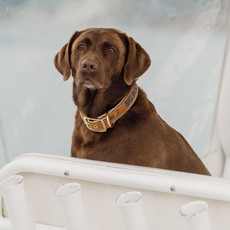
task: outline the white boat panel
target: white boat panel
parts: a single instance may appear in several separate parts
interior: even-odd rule
[[[40,224],[38,230],[44,226],[53,226],[46,228],[51,230],[57,228],[64,229],[66,225],[63,210],[58,198],[54,192],[62,185],[69,183],[77,183],[81,185],[82,193],[82,197],[91,230],[104,230],[108,229],[115,230],[125,230],[125,225],[118,206],[115,201],[122,194],[132,191],[140,192],[143,196],[143,205],[145,212],[147,221],[151,229],[160,229],[167,230],[175,229],[182,230],[186,229],[186,223],[179,213],[182,206],[189,202],[200,200],[207,202],[209,207],[209,212],[211,223],[213,230],[227,230],[230,226],[229,209],[230,211],[230,182],[224,179],[206,176],[149,168],[93,161],[88,160],[63,157],[58,157],[42,154],[29,154],[21,156],[4,167],[0,172],[0,181],[12,175],[21,175],[24,177],[25,187],[32,215],[35,223]],[[7,210],[3,204],[1,204],[3,212],[1,214],[2,217],[8,218]],[[0,230],[6,229],[7,221],[0,220]]]

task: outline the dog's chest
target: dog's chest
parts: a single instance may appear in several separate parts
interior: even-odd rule
[[[107,130],[107,132],[103,133],[98,133],[85,129],[85,127],[79,127],[78,131],[74,138],[72,143],[75,150],[76,150],[77,156],[77,157],[82,158],[98,160],[106,160],[111,161],[114,157],[117,158],[118,154],[122,152],[122,151],[126,149],[126,146],[129,146],[129,141],[125,138],[129,136],[124,133],[126,132],[118,132],[120,131],[120,127],[115,127],[111,129]]]

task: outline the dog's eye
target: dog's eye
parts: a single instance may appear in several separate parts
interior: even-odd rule
[[[78,51],[79,50],[83,50],[84,49],[84,45],[82,44],[81,44],[77,46]]]
[[[114,47],[110,47],[108,50],[109,53],[116,53],[117,51]]]

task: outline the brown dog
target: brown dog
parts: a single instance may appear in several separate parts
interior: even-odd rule
[[[57,70],[64,76],[64,80],[68,79],[72,73],[74,79],[73,88],[73,99],[78,108],[75,119],[75,126],[72,139],[72,156],[89,159],[153,167],[209,175],[210,174],[196,154],[181,134],[176,131],[160,118],[151,102],[147,98],[145,93],[135,83],[138,78],[147,70],[150,65],[150,58],[144,49],[130,37],[120,31],[113,29],[87,29],[80,32],[75,32],[68,42],[56,55],[54,61]]]

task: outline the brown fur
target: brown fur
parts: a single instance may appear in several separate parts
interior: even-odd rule
[[[181,134],[176,131],[160,118],[151,102],[147,98],[143,90],[139,88],[139,93],[136,101],[129,111],[116,122],[113,128],[109,129],[104,133],[98,133],[88,130],[80,117],[79,110],[89,117],[95,118],[106,112],[118,104],[121,99],[127,94],[137,78],[141,76],[148,68],[150,64],[150,58],[144,49],[135,41],[130,37],[120,31],[113,29],[89,29],[75,33],[70,40],[57,54],[54,61],[57,69],[64,76],[64,80],[68,79],[72,73],[74,79],[73,88],[73,99],[78,108],[75,119],[75,125],[72,138],[71,156],[103,161],[153,167],[179,171],[210,175],[210,174],[196,154]]]

